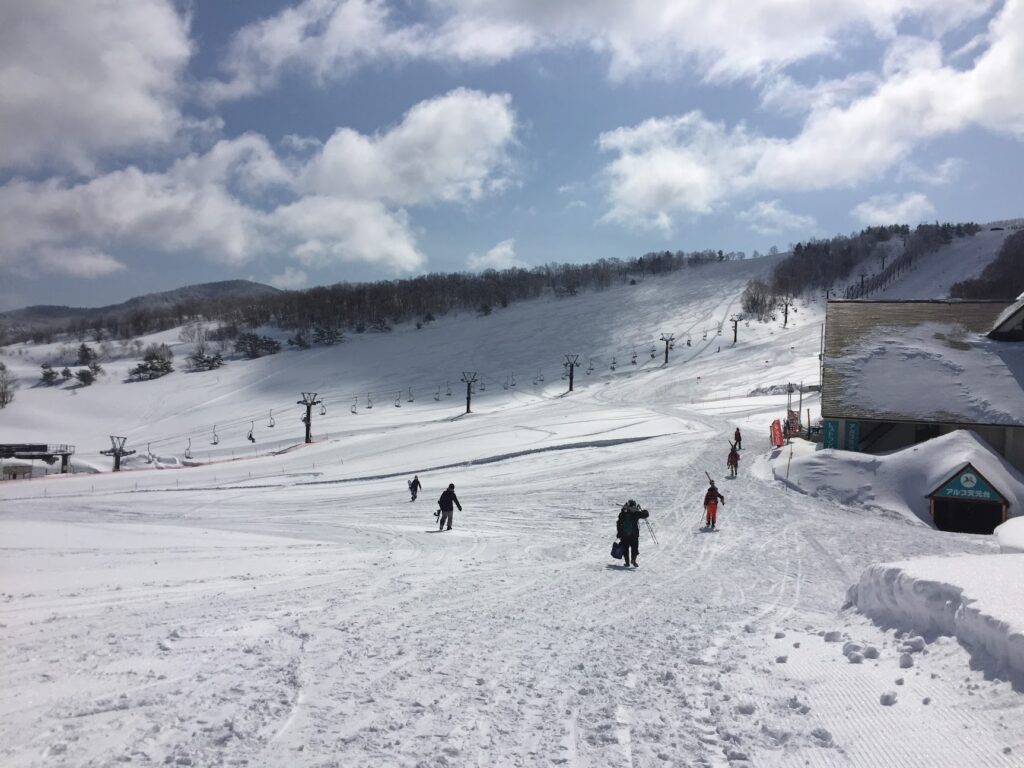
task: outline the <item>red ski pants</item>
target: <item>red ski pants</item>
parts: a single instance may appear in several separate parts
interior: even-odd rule
[[[716,524],[717,502],[711,502],[705,505],[707,526],[712,526]]]

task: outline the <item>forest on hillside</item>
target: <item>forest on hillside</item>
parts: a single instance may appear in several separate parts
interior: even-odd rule
[[[130,310],[97,317],[84,317],[38,329],[24,330],[9,328],[0,330],[0,345],[29,340],[44,344],[67,334],[79,340],[127,340],[201,319],[221,322],[223,334],[233,338],[247,329],[269,326],[296,332],[300,340],[308,335],[337,339],[342,332],[386,331],[403,322],[427,323],[450,312],[469,311],[486,315],[511,303],[548,294],[566,298],[584,290],[601,290],[616,284],[715,262],[745,258],[745,254],[708,250],[686,252],[665,250],[626,260],[607,259],[585,264],[553,264],[527,269],[488,270],[480,273],[432,273],[411,278],[374,282],[337,284],[257,296],[191,299],[168,306],[149,308],[134,306]]]
[[[1009,236],[1004,242],[996,259],[988,264],[979,277],[955,283],[951,288],[952,298],[971,299],[1001,299],[1012,301],[1024,293],[1024,229]]]
[[[755,279],[748,283],[742,297],[742,307],[746,315],[763,321],[769,319],[780,304],[811,292],[821,292],[832,297],[854,299],[867,297],[917,265],[920,257],[952,242],[954,238],[971,237],[982,228],[975,222],[953,224],[949,223],[921,224],[912,230],[906,225],[869,227],[850,236],[839,235],[829,239],[817,239],[797,243],[786,257],[776,264],[767,280]]]

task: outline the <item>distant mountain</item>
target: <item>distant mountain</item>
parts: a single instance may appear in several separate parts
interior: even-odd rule
[[[271,286],[244,280],[228,280],[186,286],[168,291],[148,294],[132,298],[122,303],[92,308],[45,305],[36,305],[0,313],[0,331],[5,335],[13,335],[65,324],[72,321],[91,320],[125,315],[138,310],[159,311],[190,303],[250,297],[258,298],[278,294],[279,290]]]

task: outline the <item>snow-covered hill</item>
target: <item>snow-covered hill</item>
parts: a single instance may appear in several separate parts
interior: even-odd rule
[[[817,383],[822,305],[798,303],[787,327],[740,323],[734,347],[728,322],[745,282],[769,262],[715,264],[597,293],[517,304],[486,317],[446,317],[423,328],[354,336],[340,346],[282,353],[204,373],[177,372],[154,382],[122,383],[132,359],[111,360],[100,383],[83,390],[24,388],[0,417],[3,441],[74,442],[82,461],[110,467],[98,453],[112,433],[161,458],[130,471],[11,482],[0,487],[0,764],[15,767],[54,765],[464,766],[609,765],[1012,766],[1020,763],[1022,696],[993,669],[971,670],[968,651],[946,636],[914,639],[913,666],[903,667],[908,638],[843,607],[850,587],[875,563],[923,556],[997,552],[991,537],[947,535],[898,515],[800,494],[770,479],[767,424],[784,411],[787,395],[753,395],[789,382]],[[618,508],[629,497],[651,510],[636,569],[609,559]],[[729,440],[738,425],[745,433],[739,479],[718,481],[726,500],[715,532],[701,526],[705,471],[721,479]],[[57,348],[19,347],[3,357],[17,375],[33,377]],[[303,446],[298,399],[303,390],[323,394],[328,413],[314,412],[315,443]],[[434,499],[452,482],[462,504],[451,532],[437,532]],[[461,371],[475,371],[483,381],[466,415]],[[581,355],[574,393],[560,377],[565,353]],[[415,472],[425,487],[414,503],[405,486]],[[162,336],[181,360],[188,347],[170,332]],[[199,466],[180,467],[189,437]],[[677,337],[665,366],[662,332]],[[801,404],[815,415],[818,396],[807,392]]]

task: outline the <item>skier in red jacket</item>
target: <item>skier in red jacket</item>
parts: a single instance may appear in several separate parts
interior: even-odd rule
[[[718,491],[713,481],[712,481],[704,497],[704,507],[706,515],[706,527],[713,529],[716,527],[716,518],[718,503],[720,502],[724,505],[725,499]]]

